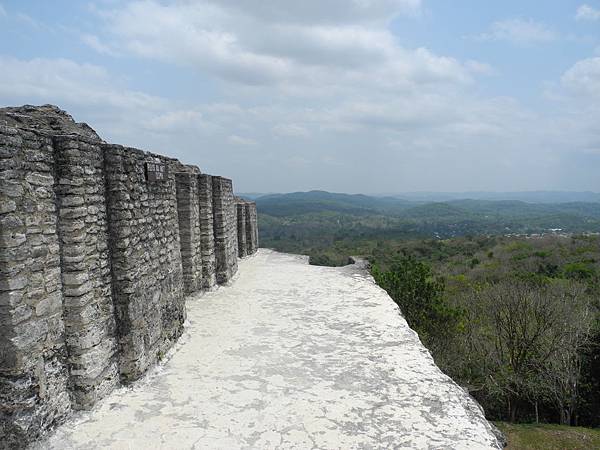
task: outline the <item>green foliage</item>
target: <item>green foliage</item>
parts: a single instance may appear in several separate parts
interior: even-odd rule
[[[596,273],[595,269],[589,262],[585,261],[581,261],[579,262],[572,262],[567,264],[563,267],[563,271],[565,278],[578,279],[589,279],[593,278]]]
[[[434,277],[430,266],[410,256],[402,256],[394,259],[388,270],[383,271],[377,266],[373,266],[372,273],[376,282],[387,291],[391,298],[397,303],[410,326],[417,332],[423,341],[431,346],[436,345],[436,340],[451,335],[459,329],[462,317],[461,311],[450,306],[444,297],[445,284],[442,279]]]

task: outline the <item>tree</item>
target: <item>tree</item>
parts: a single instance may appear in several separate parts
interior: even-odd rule
[[[399,256],[394,259],[388,271],[382,271],[375,265],[372,272],[377,283],[386,290],[392,299],[397,303],[410,326],[414,329],[432,352],[436,353],[438,347],[446,345],[456,331],[461,321],[462,313],[459,309],[451,307],[444,298],[445,285],[443,280],[434,276],[430,266],[410,256]]]
[[[586,286],[580,283],[572,282],[552,283],[548,291],[560,318],[556,328],[552,330],[554,334],[549,341],[558,343],[556,350],[549,358],[542,362],[541,372],[545,383],[544,389],[549,395],[549,399],[559,408],[560,424],[572,425],[579,401],[580,382],[582,375],[582,368],[584,352],[589,349],[593,332],[594,318],[589,298],[586,293]]]
[[[510,421],[516,421],[519,403],[525,401],[533,402],[536,406],[538,401],[547,397],[556,404],[560,411],[561,423],[569,424],[577,405],[579,380],[581,376],[581,352],[590,341],[593,319],[589,299],[585,293],[585,286],[575,282],[555,282],[537,283],[514,280],[495,284],[482,292],[484,303],[489,312],[492,347],[491,357],[496,365],[495,373],[490,374],[489,390],[505,398]]]
[[[489,312],[492,346],[492,357],[496,367],[495,373],[490,374],[489,387],[491,391],[505,398],[510,422],[515,422],[520,401],[535,396],[539,383],[537,379],[539,366],[539,362],[543,361],[555,351],[557,342],[551,342],[551,330],[557,326],[559,319],[554,308],[549,308],[543,290],[531,283],[514,280],[493,285],[482,292],[483,301]]]

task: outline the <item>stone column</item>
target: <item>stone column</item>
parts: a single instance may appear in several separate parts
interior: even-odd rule
[[[246,233],[247,253],[251,254],[255,253],[258,249],[258,228],[257,217],[256,202],[246,202],[245,206],[246,212]]]
[[[222,177],[212,176],[214,233],[216,264],[216,277],[219,284],[227,283],[237,271],[237,257],[238,253],[237,242],[237,229],[236,210],[233,193],[232,180]]]
[[[179,225],[180,246],[183,270],[183,276],[185,293],[190,294],[200,290],[202,287],[202,264],[201,241],[200,218],[200,205],[198,195],[199,191],[198,186],[198,178],[197,174],[189,173],[175,173],[177,190],[177,206]]]
[[[200,227],[201,247],[202,263],[202,278],[203,288],[207,290],[216,285],[216,267],[215,254],[214,233],[213,210],[212,176],[201,173],[198,177],[198,194]]]
[[[61,247],[62,282],[65,330],[73,407],[77,409],[89,409],[101,398],[110,392],[119,383],[116,332],[113,306],[105,197],[104,160],[99,143],[76,136],[55,136],[54,141],[57,181],[56,188],[58,211],[58,229]]]
[[[71,405],[67,389],[68,377],[65,363],[66,351],[63,335],[64,331],[59,246],[56,224],[56,213],[54,187],[54,159],[51,139],[39,133],[0,126],[0,446],[23,447],[53,425],[62,421],[69,413]]]
[[[248,255],[247,238],[246,207],[245,202],[239,198],[236,203],[237,217],[237,228],[238,250],[238,255],[240,258],[244,257]]]

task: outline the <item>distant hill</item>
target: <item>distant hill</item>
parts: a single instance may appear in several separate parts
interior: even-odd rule
[[[600,218],[600,202],[579,202],[533,203],[516,200],[486,200],[466,199],[430,202],[403,199],[392,197],[376,197],[359,194],[332,193],[314,190],[316,191],[264,195],[256,198],[257,205],[261,213],[277,217],[294,216],[323,212],[351,214],[361,216],[374,214],[407,219],[462,220],[468,219],[501,217],[506,218],[537,218],[564,215],[577,217]]]
[[[326,248],[339,242],[376,241],[390,239],[431,238],[442,239],[468,235],[504,235],[511,234],[570,233],[600,232],[600,202],[579,202],[531,203],[519,200],[454,199],[443,201],[430,202],[390,197],[378,197],[356,194],[333,193],[322,191],[310,191],[285,194],[269,194],[256,198],[259,215],[259,226],[262,245],[286,251],[304,251],[308,247],[313,249]]]
[[[236,195],[244,199],[252,201],[256,200],[257,198],[270,194],[260,193],[236,193]]]
[[[415,206],[405,211],[405,217],[415,219],[446,220],[450,219],[453,220],[463,220],[472,216],[472,211],[457,204],[440,202],[438,202],[424,204],[419,206]]]
[[[454,200],[446,203],[460,207],[473,213],[489,216],[511,217],[515,218],[522,217],[535,217],[550,216],[559,214],[570,215],[581,217],[600,218],[600,202],[570,202],[548,203],[532,203],[521,201],[509,201],[505,200],[501,201],[483,200]]]
[[[411,192],[391,194],[374,194],[368,195],[369,198],[407,201],[412,202],[428,203],[437,202],[445,202],[457,200],[478,200],[501,201],[517,201],[531,203],[548,203],[552,204],[559,203],[600,203],[600,193],[588,191],[533,191],[511,192],[495,192],[473,191],[471,192]],[[324,194],[353,196],[350,194],[333,194],[323,191],[316,190],[308,192],[297,192],[289,194],[261,193],[240,193],[239,196],[251,200],[255,200],[262,197],[268,197],[284,195],[297,195],[308,194],[315,195]]]
[[[333,193],[315,190],[307,192],[298,192],[286,194],[274,194],[266,195],[256,198],[257,205],[261,213],[277,216],[300,215],[309,213],[330,212],[336,212],[360,215],[376,213],[397,214],[411,207],[421,203],[408,201],[391,197],[372,197],[360,194],[353,194]]]
[[[477,200],[508,201],[513,200],[531,203],[559,203],[582,202],[600,202],[600,193],[591,192],[587,191],[583,192],[559,191],[526,191],[522,192],[458,192],[454,193],[434,192],[413,192],[394,194],[393,197],[414,201],[437,202],[468,199]]]

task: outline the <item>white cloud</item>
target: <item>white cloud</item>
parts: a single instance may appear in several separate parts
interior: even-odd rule
[[[342,84],[361,82],[374,84],[384,78],[388,84],[443,82],[464,82],[470,79],[469,71],[456,60],[438,56],[425,49],[410,50],[399,47],[386,25],[388,19],[401,12],[418,8],[420,2],[412,0],[354,0],[350,3],[339,0],[325,6],[316,0],[288,3],[274,2],[181,2],[166,4],[146,0],[134,2],[102,12],[112,36],[119,44],[120,50],[142,57],[191,67],[204,74],[209,74],[221,80],[247,86],[272,86],[288,93],[301,92],[303,96],[312,89],[320,93]]]
[[[600,20],[600,9],[596,9],[586,4],[582,4],[577,10],[576,15],[576,20],[584,20],[595,21]]]
[[[470,60],[465,63],[465,67],[471,72],[475,74],[488,75],[496,75],[496,70],[489,64],[473,60]]]
[[[281,137],[307,137],[309,134],[308,130],[304,127],[297,124],[290,123],[286,124],[279,124],[273,127],[273,133]]]
[[[163,113],[158,113],[148,121],[147,126],[149,129],[157,131],[179,131],[193,129],[197,130],[203,127],[205,131],[218,129],[214,125],[209,123],[206,121],[202,112],[197,110],[183,110],[170,110]]]
[[[164,100],[147,94],[118,87],[113,79],[104,68],[90,64],[81,64],[68,59],[56,59],[36,58],[29,60],[21,60],[16,58],[0,56],[0,97],[5,98],[25,98],[34,101],[59,104],[63,102],[78,105],[102,105],[128,109],[143,108],[159,108],[165,105]]]
[[[7,15],[6,9],[4,8],[2,4],[0,4],[0,17],[6,17]]]
[[[228,141],[232,144],[242,146],[253,146],[257,145],[257,141],[253,139],[236,135],[231,135],[228,137]]]
[[[169,3],[147,0],[103,7],[100,11],[107,32],[98,34],[98,40],[121,54],[190,69],[210,81],[217,103],[178,107],[166,115],[156,113],[147,128],[157,133],[171,133],[178,123],[186,124],[169,136],[209,173],[219,163],[244,187],[255,190],[326,188],[322,180],[335,180],[337,190],[391,191],[436,188],[451,189],[506,188],[506,175],[497,170],[498,166],[511,171],[515,189],[541,186],[556,175],[551,165],[564,150],[543,131],[548,121],[543,117],[527,111],[512,99],[479,97],[475,85],[478,76],[495,74],[494,68],[484,62],[458,59],[436,53],[426,48],[405,48],[390,30],[390,20],[399,14],[419,14],[420,1],[364,0],[327,2],[309,0],[305,2],[255,1],[181,1]],[[552,41],[558,37],[549,27],[533,21],[517,19],[495,23],[483,38],[523,44]],[[337,177],[327,172],[333,165],[323,163],[323,155],[336,162]],[[212,152],[198,153],[197,148],[219,149],[219,157]],[[347,180],[365,180],[363,186],[344,184]]]
[[[579,61],[564,74],[561,79],[563,85],[572,92],[590,98],[595,98],[600,100],[600,57],[594,57]]]
[[[235,9],[243,14],[252,16],[264,21],[284,23],[325,24],[361,23],[386,21],[400,14],[417,14],[420,10],[422,0],[329,0],[325,3],[321,0],[309,0],[286,2],[279,0],[220,0],[211,2]]]
[[[529,19],[515,18],[494,22],[489,31],[475,37],[476,39],[486,41],[505,41],[520,45],[550,42],[556,40],[558,36],[554,31],[545,24]]]
[[[54,59],[36,58],[29,60],[23,60],[11,57],[0,56],[0,104],[55,104],[69,111],[76,119],[88,122],[105,138],[114,142],[143,147],[157,151],[171,147],[174,135],[189,135],[191,130],[197,136],[222,132],[219,124],[206,120],[202,111],[187,109],[166,99],[128,88],[126,82],[115,77],[102,67],[89,64],[82,64],[66,59]]]
[[[110,56],[118,56],[118,53],[114,51],[111,47],[101,42],[97,36],[90,34],[82,34],[81,38],[83,42],[98,53]]]
[[[37,30],[41,30],[52,31],[52,29],[46,25],[30,16],[21,12],[17,12],[14,17],[20,22],[25,25],[29,27]]]
[[[600,148],[600,130],[598,126],[600,115],[600,57],[591,57],[577,62],[562,75],[560,83],[549,87],[553,104],[550,109],[551,113],[547,114],[545,128],[548,133],[548,144],[556,148],[563,150],[557,154],[561,156],[561,162],[568,169],[562,170],[557,170],[557,174],[567,182],[580,184],[584,182],[590,183],[593,191],[598,189],[593,180],[597,179],[596,170],[599,162],[598,155],[594,150]]]

